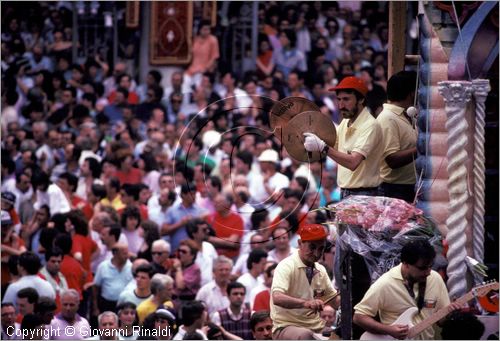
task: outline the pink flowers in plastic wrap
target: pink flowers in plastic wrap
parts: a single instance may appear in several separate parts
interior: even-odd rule
[[[423,211],[409,204],[403,200],[385,197],[361,196],[350,196],[342,201],[329,207],[336,212],[336,222],[343,224],[360,226],[370,231],[375,231],[396,230],[402,233],[409,230],[426,224],[427,222],[423,215]]]

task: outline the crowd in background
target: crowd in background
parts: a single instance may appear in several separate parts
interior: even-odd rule
[[[324,210],[310,211],[341,199],[336,184],[336,164],[330,160],[305,165],[288,156],[269,127],[269,111],[273,102],[291,96],[308,98],[337,123],[340,119],[333,93],[326,91],[347,76],[356,75],[363,79],[368,87],[367,104],[375,117],[385,101],[388,35],[386,7],[374,2],[361,3],[357,10],[336,2],[261,3],[259,7],[259,51],[255,67],[242,74],[220,59],[220,38],[207,22],[201,21],[193,41],[193,62],[164,80],[160,72],[152,68],[142,83],[133,64],[124,60],[112,64],[97,53],[81,63],[72,59],[72,11],[56,2],[38,4],[40,11],[25,12],[2,2],[2,111],[1,115],[2,149],[2,250],[2,338],[9,338],[6,327],[35,330],[44,326],[91,325],[104,329],[120,328],[120,338],[135,339],[134,324],[150,330],[170,326],[174,339],[233,339],[270,338],[269,293],[275,265],[297,249],[297,230],[303,223],[325,223],[329,218]],[[329,248],[322,262],[331,274],[335,247]],[[335,322],[335,312],[326,308],[322,314],[331,328]]]

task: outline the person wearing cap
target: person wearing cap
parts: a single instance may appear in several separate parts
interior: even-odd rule
[[[17,212],[15,209],[16,199],[16,195],[9,191],[3,191],[1,194],[1,209],[8,212],[10,215],[11,220],[12,218],[12,225],[16,225],[20,223],[20,220]]]
[[[156,339],[161,340],[167,340],[171,339],[171,330],[175,328],[176,319],[174,315],[170,311],[166,309],[161,308],[156,310],[155,315],[155,320],[154,327],[158,332],[159,335],[156,336]]]
[[[314,339],[314,333],[319,333],[323,330],[325,323],[319,315],[326,303],[337,309],[339,305],[339,300],[334,298],[337,294],[325,269],[318,261],[322,256],[326,246],[328,233],[325,227],[319,224],[306,224],[299,231],[299,250],[279,263],[275,270],[271,290],[271,317],[274,323],[273,328],[273,339]]]
[[[415,185],[416,181],[415,164],[415,160],[417,156],[417,150],[416,146],[418,133],[408,112],[409,107],[413,105],[415,96],[415,89],[417,77],[416,72],[412,71],[402,71],[393,75],[389,80],[387,86],[387,93],[388,99],[387,103],[383,104],[383,109],[377,119],[382,129],[383,135],[383,159],[380,166],[380,171],[382,182],[379,187],[379,191],[381,195],[405,200],[410,203],[413,203],[415,196]]]
[[[225,155],[225,152],[219,148],[222,138],[222,134],[214,130],[209,130],[204,133],[202,138],[204,159],[208,159],[217,165],[219,165]]]
[[[11,210],[14,206],[15,205],[16,197],[12,192],[8,191],[3,191],[1,194],[1,202],[2,210],[7,210],[7,211]]]
[[[335,147],[331,148],[321,139],[313,133],[304,133],[304,147],[309,152],[319,152],[332,158],[339,165],[337,179],[341,192],[342,198],[352,195],[366,195],[377,196],[380,182],[380,165],[383,149],[382,129],[377,121],[370,113],[365,103],[365,99],[368,89],[362,80],[356,77],[351,76],[343,79],[338,86],[330,89],[336,91],[339,109],[344,118],[338,127]]]
[[[273,149],[266,149],[260,155],[258,159],[263,180],[262,184],[264,189],[267,194],[262,198],[258,198],[259,200],[266,201],[270,203],[275,203],[275,197],[279,194],[281,189],[288,187],[290,183],[289,179],[282,173],[278,172],[278,168],[279,158],[278,152]]]

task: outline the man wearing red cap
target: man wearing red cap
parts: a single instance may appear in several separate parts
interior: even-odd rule
[[[334,148],[330,148],[326,143],[313,133],[304,133],[304,147],[309,152],[318,151],[330,157],[339,164],[337,179],[341,192],[342,198],[352,195],[377,195],[377,188],[380,183],[380,164],[383,152],[382,131],[377,121],[365,106],[365,97],[368,90],[362,79],[351,76],[343,79],[336,87],[329,89],[337,92],[337,97],[339,109],[344,118],[337,129],[337,140]]]
[[[271,291],[271,317],[273,321],[273,339],[284,339],[288,340],[299,339],[313,339],[314,333],[320,333],[324,327],[325,322],[321,319],[320,314],[325,304],[331,305],[334,309],[338,309],[339,299],[335,299],[336,292],[324,266],[318,263],[324,252],[328,233],[324,226],[317,224],[305,224],[299,231],[299,250],[279,263],[275,270]]]

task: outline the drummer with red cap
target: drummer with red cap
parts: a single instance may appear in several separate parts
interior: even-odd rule
[[[275,270],[271,291],[271,317],[273,321],[273,339],[283,339],[288,340],[299,339],[314,339],[314,333],[320,333],[323,329],[326,322],[320,318],[320,312],[327,303],[337,310],[340,301],[324,266],[318,263],[323,256],[327,241],[328,231],[324,226],[317,224],[306,224],[298,231],[299,237],[299,249],[291,255],[280,262]]]
[[[343,118],[337,130],[337,139],[335,147],[331,148],[314,133],[304,133],[304,147],[308,152],[318,151],[330,157],[339,164],[337,177],[338,185],[341,189],[342,198],[352,195],[377,195],[377,188],[380,183],[380,166],[383,150],[382,130],[377,121],[370,113],[366,105],[365,97],[368,91],[367,87],[362,80],[353,76],[344,78],[336,87],[328,89],[337,93],[338,106]]]

